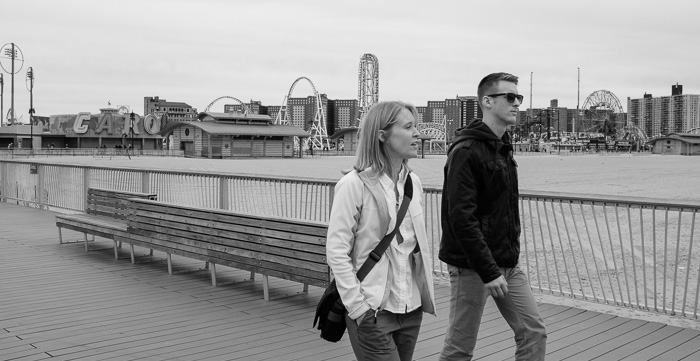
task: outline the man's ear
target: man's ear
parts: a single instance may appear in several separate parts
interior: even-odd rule
[[[490,109],[492,106],[492,98],[487,96],[484,96],[481,100],[481,106]]]

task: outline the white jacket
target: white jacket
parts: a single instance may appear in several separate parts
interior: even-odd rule
[[[356,274],[371,252],[379,243],[384,236],[393,230],[388,229],[390,215],[382,187],[375,173],[369,169],[360,173],[354,170],[342,177],[337,183],[329,223],[326,247],[327,261],[334,275],[339,293],[351,319],[356,319],[371,309],[376,310],[382,309],[389,291],[388,284],[390,280],[388,256],[384,255],[360,284]],[[420,288],[422,308],[424,312],[435,315],[435,308],[432,266],[430,255],[430,245],[427,240],[423,210],[423,192],[421,182],[415,174],[411,174],[413,185],[413,196],[406,215],[411,217],[420,250],[420,268],[414,271]]]

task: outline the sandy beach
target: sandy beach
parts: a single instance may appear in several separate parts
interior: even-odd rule
[[[516,154],[519,170],[520,190],[562,192],[579,194],[639,197],[675,200],[700,201],[700,157],[626,154],[612,155],[544,155],[532,154]],[[354,156],[327,156],[310,158],[207,159],[176,158],[168,157],[135,157],[131,159],[124,157],[58,157],[29,159],[33,162],[84,165],[103,167],[123,167],[143,169],[176,170],[198,172],[210,172],[232,174],[286,176],[296,178],[308,178],[328,180],[338,180],[342,175],[342,171],[351,169],[354,163]],[[421,159],[412,159],[409,164],[427,187],[441,187],[443,178],[444,155],[431,155]]]

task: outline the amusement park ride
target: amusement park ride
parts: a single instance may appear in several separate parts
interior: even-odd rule
[[[279,111],[275,117],[274,123],[277,124],[303,126],[302,124],[294,124],[293,116],[289,110],[288,101],[292,96],[296,85],[301,81],[307,82],[311,87],[315,103],[314,118],[309,130],[312,136],[305,139],[303,144],[300,144],[299,139],[295,138],[295,148],[309,149],[311,147],[318,149],[330,149],[330,144],[328,134],[326,127],[326,113],[320,96],[311,80],[306,77],[299,77],[292,84],[287,95],[284,98]],[[358,90],[359,112],[360,114],[358,122],[370,107],[378,102],[379,82],[379,71],[378,60],[376,56],[372,54],[364,54],[360,62],[358,74],[359,92]],[[209,112],[212,106],[222,99],[230,99],[236,101],[241,107],[245,115],[249,114],[250,110],[248,106],[240,100],[231,96],[222,96],[211,102],[204,110],[204,112]]]
[[[535,138],[541,142],[552,144],[555,141],[559,146],[563,142],[567,144],[586,143],[610,143],[623,142],[627,144],[636,144],[641,146],[646,143],[649,139],[645,132],[635,124],[624,119],[624,112],[620,101],[613,93],[607,90],[597,90],[587,97],[581,110],[572,122],[572,131],[562,131],[549,124],[549,130],[542,120],[543,116],[535,117],[536,121],[529,123],[529,127],[538,127],[538,133],[534,134]]]

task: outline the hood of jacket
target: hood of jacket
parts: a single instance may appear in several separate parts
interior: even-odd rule
[[[509,132],[505,131],[503,137],[498,138],[492,130],[480,119],[474,119],[471,123],[464,127],[460,128],[455,131],[455,136],[448,150],[448,154],[455,146],[463,141],[470,139],[484,141],[494,146],[494,148],[499,149],[503,144],[510,145],[511,143]]]

